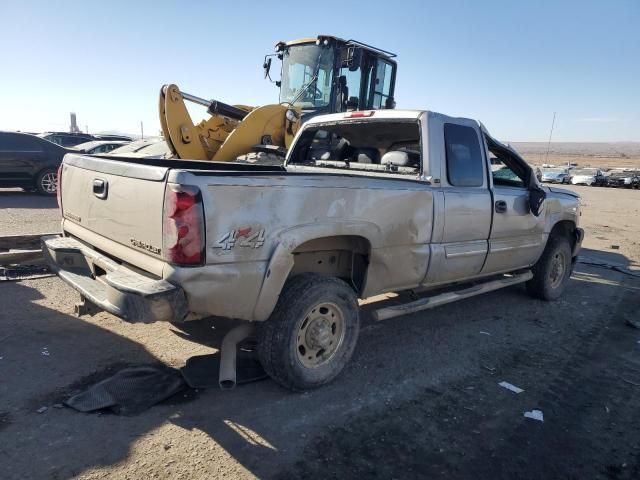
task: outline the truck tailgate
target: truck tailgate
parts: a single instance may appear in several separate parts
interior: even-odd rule
[[[112,254],[105,245],[116,243],[158,260],[162,260],[162,217],[166,177],[169,167],[129,163],[96,157],[69,154],[65,156],[61,174],[61,203],[63,219],[63,229],[92,244],[98,243],[102,237],[106,240],[104,245],[93,245]],[[145,261],[136,263],[149,264]]]

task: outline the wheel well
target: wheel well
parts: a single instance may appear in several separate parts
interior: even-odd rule
[[[560,221],[554,225],[548,237],[557,236],[564,236],[569,239],[571,245],[572,251],[574,247],[576,240],[574,233],[576,226],[572,221],[567,220]]]
[[[366,273],[369,262],[369,255],[371,248],[369,241],[365,237],[345,235],[319,238],[308,241],[300,245],[293,251],[294,265],[290,272],[289,277],[303,273],[316,273],[333,276],[344,280],[351,285],[358,294],[362,293],[366,277]]]

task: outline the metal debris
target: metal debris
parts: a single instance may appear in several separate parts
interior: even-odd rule
[[[498,383],[498,385],[511,391],[518,394],[523,392],[524,390],[512,384],[505,381],[501,381],[503,382]]]
[[[524,412],[524,417],[542,422],[544,421],[543,414],[544,413],[540,410],[535,410]]]
[[[42,278],[54,275],[48,267],[44,265],[14,265],[10,266],[0,267],[0,281],[18,281],[28,279]]]

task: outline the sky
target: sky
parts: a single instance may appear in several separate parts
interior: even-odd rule
[[[278,89],[262,77],[262,61],[277,41],[327,34],[354,39],[396,52],[398,64],[396,91],[397,108],[425,109],[481,120],[493,135],[505,141],[547,141],[554,111],[557,115],[552,140],[586,142],[640,141],[640,0],[586,0],[380,1],[208,1],[60,1],[0,0],[0,129],[29,131],[68,130],[70,112],[76,112],[80,127],[94,133],[112,131],[139,134],[142,121],[146,135],[159,134],[158,95],[162,84],[174,83],[188,93],[233,104],[260,105],[277,102]],[[206,116],[206,111],[196,111],[195,122]]]

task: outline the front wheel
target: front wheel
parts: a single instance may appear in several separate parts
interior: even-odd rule
[[[55,195],[57,191],[57,174],[56,170],[52,169],[45,169],[38,174],[35,185],[37,192],[43,195]]]
[[[260,360],[266,372],[279,384],[294,391],[302,391],[316,388],[331,381],[341,372],[351,357],[357,341],[359,328],[359,308],[354,290],[346,283],[340,279],[314,274],[304,274],[292,278],[286,282],[275,309],[269,319],[258,326],[258,342],[257,349]]]
[[[562,294],[571,275],[572,268],[571,247],[569,240],[564,236],[550,236],[544,251],[537,263],[532,267],[533,278],[526,283],[526,287],[529,294],[537,298],[549,301],[558,299]]]

